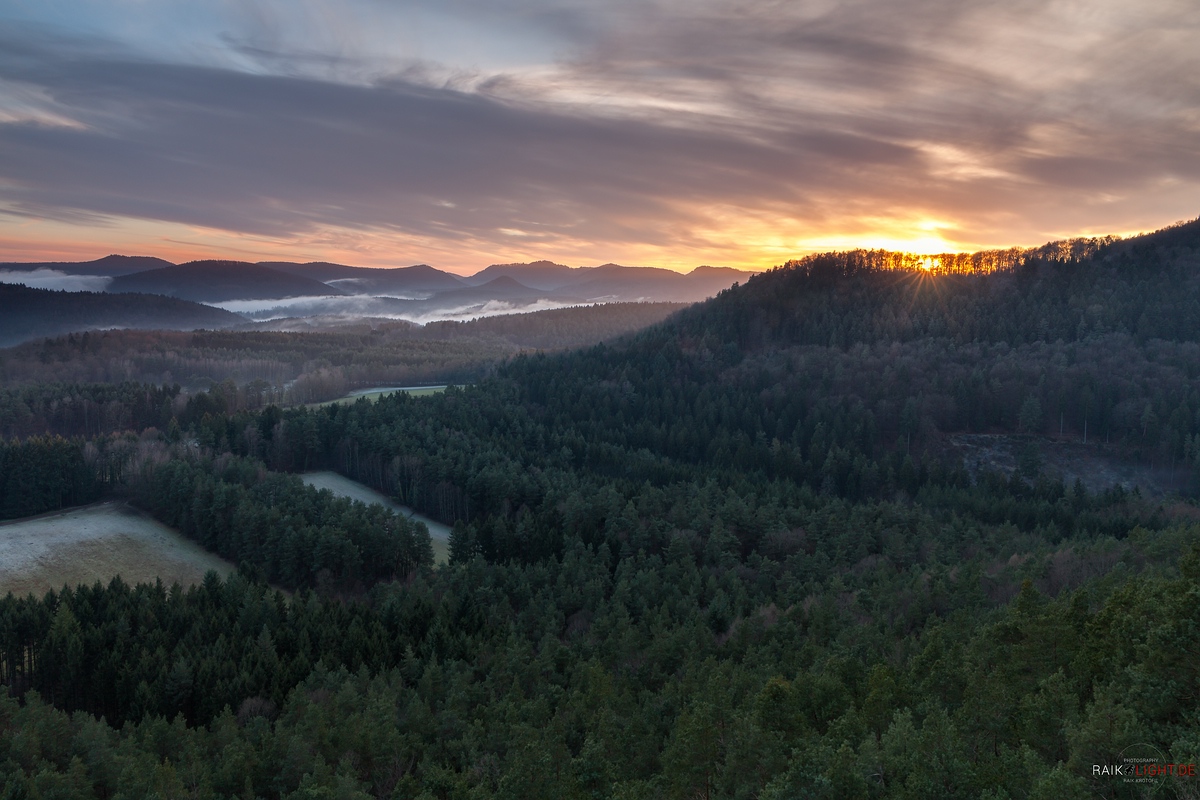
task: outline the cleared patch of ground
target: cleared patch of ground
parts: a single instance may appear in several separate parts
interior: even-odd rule
[[[1186,470],[1173,470],[1140,464],[1121,457],[1101,444],[1086,444],[1076,441],[1059,441],[1037,437],[987,434],[954,434],[947,437],[951,447],[961,457],[968,471],[974,477],[981,471],[994,471],[1009,475],[1017,468],[1022,449],[1031,445],[1036,449],[1040,470],[1047,475],[1061,477],[1069,487],[1078,479],[1092,492],[1099,492],[1117,485],[1129,490],[1137,487],[1145,497],[1161,497],[1181,490],[1186,482]]]
[[[401,505],[376,490],[331,471],[305,473],[300,476],[305,483],[319,489],[327,489],[337,496],[345,497],[365,503],[378,503],[409,519],[424,523],[428,529],[431,537],[435,563],[441,564],[448,563],[450,527],[421,514],[406,506]]]
[[[167,586],[175,582],[187,587],[200,583],[210,568],[225,577],[234,571],[234,566],[169,528],[122,503],[108,502],[0,524],[0,597],[10,592],[22,597],[30,593],[40,596],[50,589],[100,582],[106,584],[117,574],[129,584],[162,580]]]

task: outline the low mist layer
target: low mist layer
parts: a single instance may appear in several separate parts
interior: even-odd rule
[[[113,279],[107,276],[71,274],[60,270],[39,268],[28,271],[0,270],[0,283],[21,284],[31,288],[78,292],[83,291],[99,292],[105,290]]]

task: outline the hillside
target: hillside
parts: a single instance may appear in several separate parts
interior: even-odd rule
[[[584,301],[665,302],[697,302],[750,277],[754,273],[725,268],[699,267],[687,274],[659,268],[624,266],[610,263],[595,267],[573,268],[547,261],[528,263],[500,264],[491,266],[463,280],[473,285],[482,286],[501,277],[511,279],[531,288],[546,292],[551,296],[577,298]]]
[[[753,273],[724,268],[702,267],[685,274],[664,269],[606,264],[592,269],[564,289],[590,299],[615,298],[631,301],[685,302],[689,303],[698,302],[714,295],[738,282],[747,280]]]
[[[108,292],[119,293],[136,292],[157,294],[204,303],[212,303],[236,300],[261,300],[298,297],[341,295],[346,292],[312,279],[289,274],[255,264],[231,261],[196,261],[117,277],[108,287]]]
[[[426,265],[418,265],[395,268],[365,268],[318,262],[299,264],[287,262],[259,262],[259,266],[263,266],[289,274],[316,280],[339,288],[350,294],[365,294],[407,297],[418,297],[467,285],[458,277]]]
[[[246,330],[193,332],[107,330],[87,337],[69,336],[27,342],[0,352],[0,436],[21,437],[40,434],[97,435],[128,429],[165,428],[171,418],[162,411],[183,390],[196,392],[215,384],[226,384],[219,404],[226,409],[258,408],[271,402],[282,404],[334,399],[355,388],[400,384],[468,382],[482,378],[494,364],[523,350],[560,350],[588,346],[655,324],[683,307],[678,304],[609,304],[489,317],[467,322],[436,322],[422,327],[394,321],[308,333]],[[144,388],[143,384],[165,383],[166,396]]]
[[[588,268],[574,268],[544,260],[534,262],[524,263],[495,264],[463,279],[466,283],[476,286],[481,285],[500,277],[508,277],[529,287],[541,290],[551,291],[579,281]]]
[[[877,268],[887,254],[859,252],[811,256],[757,276],[707,302],[683,310],[670,321],[619,346],[580,355],[568,365],[549,367],[566,396],[541,399],[548,373],[530,363],[520,379],[538,403],[602,409],[600,387],[613,380],[630,381],[637,402],[625,412],[660,430],[645,442],[656,450],[703,461],[703,442],[727,438],[727,447],[752,453],[752,462],[773,463],[769,445],[773,439],[822,450],[846,437],[871,453],[901,444],[907,452],[941,453],[952,459],[978,450],[976,435],[1017,437],[997,445],[1002,452],[1025,453],[1025,474],[1035,475],[1072,443],[1089,445],[1089,455],[1057,473],[1102,489],[1120,464],[1142,465],[1146,490],[1199,490],[1200,401],[1193,382],[1200,369],[1200,225],[1193,223],[1124,242],[1111,243],[1083,258],[1046,259],[1044,248],[1006,269],[965,275]],[[718,426],[690,409],[718,385],[734,412]],[[866,480],[848,463],[829,474],[839,488]],[[815,414],[824,419],[822,434],[800,421]],[[1011,471],[1017,458],[983,459]],[[668,405],[654,399],[665,393],[674,398]]]
[[[1036,342],[1070,342],[1105,334],[1128,334],[1140,340],[1193,341],[1200,337],[1200,221],[1124,241],[1106,243],[1086,258],[1048,257],[1051,247],[1033,249],[1004,269],[945,274],[918,269],[888,269],[885,265],[902,260],[903,254],[867,251],[813,255],[751,278],[744,286],[682,316],[680,334],[717,336],[746,350],[798,345],[835,345],[843,347],[887,341],[904,342],[933,337],[961,343],[987,341],[1019,346]]]
[[[436,305],[451,307],[461,304],[470,304],[485,303],[492,300],[529,303],[540,299],[552,297],[567,299],[562,292],[550,292],[529,287],[508,276],[499,276],[481,285],[454,289],[437,293],[429,300]]]
[[[420,335],[430,338],[476,337],[481,339],[496,338],[510,343],[523,349],[560,350],[585,347],[626,335],[660,322],[687,305],[680,303],[611,303],[600,305],[582,306],[485,317],[464,322],[454,321],[431,322],[421,328]]]
[[[227,328],[244,322],[243,318],[229,312],[178,299],[146,294],[131,294],[118,297],[107,293],[54,291],[28,288],[20,285],[0,284],[0,346],[7,347],[36,338],[62,335],[72,332],[100,329],[121,328],[179,330]]]

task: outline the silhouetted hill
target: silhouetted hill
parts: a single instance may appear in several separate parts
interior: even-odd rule
[[[746,350],[798,345],[848,345],[942,337],[961,343],[984,341],[1018,346],[1034,342],[1070,342],[1092,334],[1111,333],[1174,341],[1200,341],[1200,224],[1195,222],[1120,241],[1111,238],[1058,242],[1024,250],[994,251],[977,260],[990,265],[986,270],[940,273],[914,268],[892,268],[912,258],[906,254],[864,250],[807,256],[751,278],[742,286],[681,314],[678,324],[690,335],[715,335]],[[969,265],[976,253],[946,258]]]
[[[130,294],[118,296],[109,293],[52,291],[11,284],[0,284],[0,346],[10,346],[32,339],[94,329],[124,328],[178,330],[189,330],[201,328],[224,328],[243,323],[244,319],[233,313],[183,300],[150,294]]]
[[[264,267],[288,274],[322,282],[352,277],[363,268],[328,262],[311,262],[301,263],[281,261],[256,261],[257,266]]]
[[[590,297],[599,297],[624,294],[631,291],[643,293],[656,293],[673,288],[678,290],[686,283],[686,275],[662,268],[634,267],[608,263],[590,269],[580,277],[579,281],[570,285],[572,289],[583,293]]]
[[[113,255],[91,262],[0,265],[0,270],[29,271],[48,268],[69,274],[115,277],[106,290],[113,292],[148,292],[208,303],[236,300],[253,300],[350,295],[365,295],[425,301],[449,291],[472,289],[462,295],[439,298],[433,306],[445,306],[445,301],[483,303],[490,300],[553,299],[559,302],[697,302],[754,274],[729,268],[699,267],[687,274],[659,268],[626,266],[610,263],[595,267],[571,267],[547,261],[493,265],[465,278],[422,264],[405,267],[376,269],[326,262],[299,263],[280,261],[249,262],[205,260],[176,265],[156,258]],[[517,292],[507,283],[492,283],[498,278],[509,278],[525,288]],[[95,284],[65,288],[97,288]]]
[[[695,285],[702,285],[716,287],[716,291],[730,287],[733,283],[744,282],[750,278],[754,273],[727,267],[706,266],[697,267],[687,274],[688,281]]]
[[[158,294],[200,302],[210,303],[234,300],[255,300],[298,297],[341,295],[343,291],[309,278],[289,274],[256,264],[232,261],[197,261],[115,278],[108,288],[109,292],[140,292]]]
[[[1123,251],[1144,247],[1165,248],[1182,248],[1195,249],[1200,248],[1200,219],[1180,223],[1146,234],[1118,241],[1112,245],[1112,250]]]
[[[500,276],[481,285],[441,292],[430,298],[428,302],[439,307],[449,307],[465,304],[482,303],[493,300],[512,302],[531,302],[541,299],[557,299],[563,302],[568,302],[576,298],[568,298],[561,292],[552,292],[529,287],[508,276]]]
[[[578,281],[589,268],[574,268],[544,260],[528,263],[516,263],[492,265],[462,280],[469,285],[477,286],[485,284],[499,277],[509,277],[531,288],[543,290],[554,290]]]
[[[159,258],[144,256],[128,256],[112,254],[92,261],[82,262],[8,262],[0,263],[0,270],[29,271],[44,269],[56,270],[77,275],[93,275],[114,277],[173,266],[171,262]]]
[[[753,273],[726,268],[702,268],[686,274],[666,269],[605,264],[588,271],[578,283],[569,284],[564,290],[591,300],[657,301],[662,302],[696,302],[708,298],[740,281],[745,282]]]
[[[510,277],[529,287],[587,301],[634,301],[695,302],[709,297],[739,281],[744,281],[754,273],[725,268],[701,267],[686,274],[660,268],[626,266],[610,263],[595,267],[573,268],[547,261],[524,264],[493,265],[464,280],[475,285],[481,285],[497,277]]]
[[[263,266],[289,274],[315,280],[335,286],[351,294],[394,295],[424,295],[466,286],[464,282],[456,276],[424,264],[397,268],[367,268],[320,262],[300,264],[288,262],[258,262]]]

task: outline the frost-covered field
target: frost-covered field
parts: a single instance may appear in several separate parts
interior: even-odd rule
[[[335,404],[350,404],[360,399],[364,399],[373,402],[384,396],[398,392],[402,392],[415,396],[425,396],[442,393],[446,390],[447,385],[434,385],[432,386],[385,387],[377,387],[353,391],[342,397],[332,400],[316,403],[307,404],[308,407],[323,407]]]
[[[173,530],[121,503],[110,502],[0,524],[0,597],[10,592],[23,596],[31,592],[39,596],[49,589],[59,589],[64,585],[91,584],[98,580],[106,584],[117,574],[128,583],[151,582],[160,577],[166,585],[177,582],[185,586],[200,583],[210,568],[225,577],[234,570],[233,565],[210,553]]]

